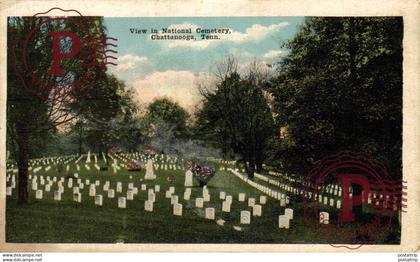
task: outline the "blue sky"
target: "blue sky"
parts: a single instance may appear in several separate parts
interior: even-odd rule
[[[108,35],[118,39],[118,66],[110,68],[111,72],[134,88],[136,92],[136,98],[142,103],[147,104],[157,97],[164,96],[169,96],[190,111],[199,102],[200,98],[196,89],[196,82],[199,77],[210,72],[213,65],[232,53],[237,59],[240,65],[245,65],[255,59],[266,64],[273,64],[287,54],[287,50],[282,50],[280,46],[281,42],[292,38],[298,30],[304,19],[303,17],[156,17],[128,18],[114,17],[105,19]],[[160,31],[165,27],[182,29],[187,28],[216,28],[229,28],[231,33],[226,35],[218,34],[220,40],[199,40],[199,34],[195,34],[196,41],[170,40],[154,41],[150,39],[150,29],[154,28]],[[146,34],[130,34],[130,28],[144,29],[148,30]]]

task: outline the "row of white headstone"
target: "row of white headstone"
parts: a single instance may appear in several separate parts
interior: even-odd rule
[[[236,176],[253,187],[267,195],[275,199],[280,200],[281,207],[286,205],[284,204],[288,204],[290,200],[289,196],[278,191],[272,189],[268,187],[257,183],[249,179],[248,178],[247,176],[243,175],[237,171],[230,168],[228,168],[228,172],[229,171]]]

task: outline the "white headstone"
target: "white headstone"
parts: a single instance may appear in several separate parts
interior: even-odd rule
[[[126,208],[126,198],[124,197],[119,197],[118,200],[118,208]]]
[[[245,200],[245,193],[239,193],[238,198],[238,199],[240,202],[244,202]]]
[[[156,192],[160,192],[160,185],[155,185],[154,190]]]
[[[48,184],[46,185],[45,186],[45,192],[50,192],[51,188],[51,186],[52,185]]]
[[[182,204],[176,203],[175,205],[174,203],[173,210],[173,214],[177,216],[182,216]]]
[[[185,191],[184,194],[183,198],[185,199],[183,200],[190,200],[191,194],[189,192]]]
[[[225,201],[223,201],[222,204],[222,211],[225,212],[230,212],[231,208],[231,202]]]
[[[327,212],[320,212],[319,217],[319,223],[322,224],[329,224],[329,213]]]
[[[147,185],[145,184],[141,184],[141,189],[142,191],[146,191],[147,189]]]
[[[73,194],[73,200],[74,202],[78,202],[81,203],[81,194],[79,193],[75,193],[77,194]]]
[[[286,202],[284,198],[283,198],[281,199],[280,200],[280,206],[282,207],[286,206]]]
[[[293,219],[293,209],[287,208],[285,210],[285,217],[286,215],[289,219]]]
[[[138,193],[138,188],[137,187],[133,187],[132,190],[134,195],[137,195]]]
[[[7,196],[11,196],[12,194],[12,187],[6,187],[6,194]]]
[[[165,197],[167,198],[171,198],[172,196],[172,192],[168,190],[165,192]]]
[[[172,186],[170,188],[169,186],[169,191],[173,193],[175,193],[175,188],[176,187]]]
[[[156,177],[155,173],[154,175],[153,164],[153,162],[150,158],[147,162],[146,166],[146,170],[145,179],[148,180],[154,180]]]
[[[43,191],[41,190],[36,190],[36,199],[42,199],[43,197]]]
[[[205,218],[207,219],[214,220],[215,218],[215,209],[213,208],[206,208],[205,211]]]
[[[108,198],[114,198],[115,197],[115,193],[114,189],[109,189],[108,192]]]
[[[220,199],[224,200],[226,197],[226,193],[222,191],[219,193],[219,199]]]
[[[266,204],[267,200],[266,196],[260,196],[260,198],[259,203],[263,205]]]
[[[95,183],[96,186],[100,186],[100,181],[98,180],[96,180]]]
[[[148,195],[148,200],[151,200],[149,201],[155,202],[156,200],[156,196],[154,192],[149,192]]]
[[[103,204],[103,196],[101,195],[96,195],[95,198],[95,205],[97,205],[102,206]]]
[[[191,170],[187,170],[185,174],[185,181],[184,186],[187,187],[192,187],[193,185],[193,172],[192,174]]]
[[[279,218],[279,228],[284,228],[289,229],[290,224],[290,220],[288,216],[284,215],[280,215]]]
[[[211,194],[207,193],[203,195],[203,198],[205,202],[210,202],[210,195]]]
[[[120,193],[121,191],[122,193],[122,183],[121,182],[117,182],[116,191]]]
[[[257,204],[256,203],[253,207],[253,216],[261,216],[262,214],[262,206]]]
[[[32,182],[32,190],[34,190],[34,191],[38,189],[38,186],[36,182]]]
[[[341,200],[337,200],[336,203],[337,208],[340,209],[341,207]]]
[[[94,196],[96,195],[96,189],[93,187],[92,186],[89,190],[89,196],[93,197]]]
[[[145,200],[145,204],[144,208],[146,210],[144,211],[153,212],[153,202],[149,200],[147,200],[146,202]]]
[[[59,191],[55,191],[54,194],[54,200],[57,201],[61,201],[61,192]]]
[[[127,192],[127,200],[133,200],[134,198],[134,193],[132,189],[129,189]]]
[[[249,198],[248,201],[248,205],[249,207],[253,207],[255,204],[255,198]]]
[[[227,195],[229,196],[226,196],[225,201],[230,203],[231,204],[233,200],[233,197],[231,195]]]
[[[79,192],[79,187],[73,187],[73,194],[79,193],[80,191]]]
[[[195,206],[199,208],[203,208],[204,206],[204,199],[202,198],[196,198],[195,201]]]
[[[243,224],[250,224],[251,222],[251,216],[250,211],[242,210],[240,214],[240,223]]]
[[[171,204],[173,205],[178,204],[178,195],[172,195],[171,198]]]

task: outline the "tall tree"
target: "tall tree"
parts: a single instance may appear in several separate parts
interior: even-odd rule
[[[177,103],[166,97],[162,97],[164,98],[159,98],[153,101],[148,107],[148,111],[147,116],[152,123],[162,121],[168,124],[173,130],[175,137],[182,137],[186,135],[187,129],[187,121],[189,117],[188,112]]]
[[[249,169],[249,175],[252,179],[254,170],[261,171],[263,162],[265,158],[265,151],[267,139],[272,135],[273,129],[273,118],[266,98],[264,95],[267,79],[263,77],[257,67],[251,67],[248,73],[241,77],[237,71],[236,60],[232,57],[228,57],[226,61],[219,64],[218,70],[216,75],[219,80],[215,88],[207,89],[201,89],[204,97],[203,108],[196,113],[196,129],[199,135],[206,139],[210,140],[221,148],[225,158],[230,158],[236,155],[245,163]]]
[[[101,69],[83,66],[81,56],[61,61],[61,67],[65,69],[65,75],[53,75],[48,73],[51,66],[51,53],[53,41],[51,37],[47,32],[60,31],[69,31],[76,32],[82,29],[63,20],[44,17],[31,18],[27,17],[8,17],[8,63],[7,73],[8,80],[7,91],[8,95],[7,112],[7,122],[8,138],[17,142],[7,144],[16,146],[9,149],[15,149],[19,172],[18,177],[19,202],[24,203],[28,201],[28,161],[34,151],[37,143],[44,143],[47,134],[55,131],[57,126],[67,122],[74,118],[81,109],[78,100],[70,98],[78,91],[72,87],[73,82],[84,74],[89,74],[93,77],[100,73]],[[102,18],[94,18],[95,23],[86,26],[93,37],[104,37]],[[63,37],[60,41],[60,52],[68,51],[74,41]],[[26,54],[26,58],[37,77],[36,81],[25,69],[21,54]],[[24,37],[32,36],[32,41],[26,43]],[[16,76],[15,70],[23,73],[20,79]],[[38,90],[36,94],[28,91],[28,87],[32,90]],[[82,17],[72,19],[81,22]],[[58,88],[43,88],[50,85]],[[92,58],[94,62],[99,58]],[[40,83],[47,83],[44,87]],[[33,27],[37,29],[32,31]]]
[[[289,171],[298,172],[306,171],[316,160],[344,149],[366,152],[386,163],[397,177],[401,171],[402,121],[402,49],[403,23],[401,18],[380,18],[350,17],[348,18],[308,18],[295,37],[286,44],[290,51],[289,55],[279,65],[279,76],[274,80],[271,91],[275,98],[276,123],[281,131],[280,142],[274,155],[281,158],[283,164]]]

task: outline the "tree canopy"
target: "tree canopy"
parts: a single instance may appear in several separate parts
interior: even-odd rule
[[[308,18],[294,38],[286,43],[291,53],[279,64],[279,75],[273,80],[271,91],[275,99],[276,124],[283,134],[272,154],[273,158],[281,159],[284,166],[290,171],[301,172],[308,169],[315,161],[340,150],[347,149],[365,152],[386,163],[397,177],[401,171],[402,123],[402,39],[403,35],[401,18],[380,18],[351,17],[347,18]]]

